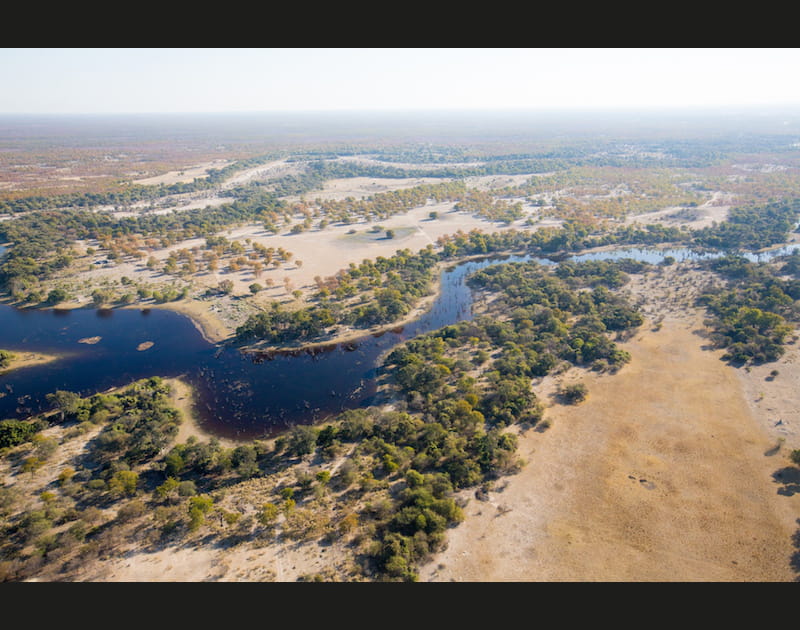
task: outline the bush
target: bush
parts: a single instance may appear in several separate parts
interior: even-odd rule
[[[37,427],[34,423],[20,420],[10,419],[0,421],[0,448],[15,446],[23,443],[29,441],[37,431]]]
[[[582,402],[588,396],[588,388],[582,383],[573,383],[575,384],[568,385],[561,388],[559,394],[563,401],[569,404],[576,404]]]
[[[46,300],[48,304],[57,304],[61,302],[66,301],[70,296],[64,289],[60,288],[55,288],[49,292]]]
[[[6,350],[0,350],[0,368],[4,368],[7,367],[15,356],[13,353]]]

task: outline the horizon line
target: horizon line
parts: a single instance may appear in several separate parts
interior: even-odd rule
[[[130,116],[175,115],[180,116],[203,115],[211,116],[228,115],[236,115],[357,114],[435,114],[439,113],[454,114],[540,114],[563,113],[668,112],[736,110],[797,109],[800,113],[800,102],[796,103],[776,103],[748,104],[740,103],[689,105],[623,105],[520,107],[488,107],[476,108],[442,107],[420,108],[366,108],[231,110],[186,111],[170,110],[126,111],[83,111],[79,112],[65,111],[29,112],[10,111],[0,112],[0,116]]]

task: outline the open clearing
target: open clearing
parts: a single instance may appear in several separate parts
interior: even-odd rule
[[[190,182],[197,178],[207,177],[209,169],[221,169],[233,162],[229,160],[218,159],[203,164],[197,165],[176,171],[172,171],[161,175],[136,180],[132,183],[143,185],[153,185],[164,184],[166,185],[185,182]]]

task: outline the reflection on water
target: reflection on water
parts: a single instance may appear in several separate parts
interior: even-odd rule
[[[0,418],[23,417],[50,408],[44,396],[59,389],[74,391],[84,396],[154,375],[169,377],[183,375],[197,390],[197,412],[206,430],[221,437],[245,439],[272,436],[296,424],[317,422],[343,410],[371,404],[376,394],[376,370],[380,356],[402,341],[471,316],[471,293],[463,279],[474,270],[502,262],[526,260],[530,257],[503,257],[463,263],[442,273],[441,294],[424,315],[408,325],[339,344],[327,344],[305,349],[243,353],[233,348],[216,346],[206,342],[188,318],[178,313],[160,309],[75,309],[21,310],[6,306],[0,307],[0,348],[65,355],[61,360],[11,372],[0,377]],[[572,256],[575,261],[622,258],[634,258],[656,263],[668,255],[678,260],[697,255],[685,250],[662,250],[629,249]],[[101,337],[91,346],[78,340]],[[154,344],[144,352],[139,349],[146,341]],[[791,247],[768,254],[790,253]],[[534,259],[542,264],[553,265],[554,261]]]

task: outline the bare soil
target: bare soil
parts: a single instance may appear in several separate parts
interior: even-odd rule
[[[58,360],[60,356],[56,355],[34,352],[25,352],[13,351],[15,356],[10,361],[7,367],[0,369],[0,375],[10,371],[32,366],[36,366]]]
[[[133,180],[135,184],[146,185],[171,184],[185,182],[190,182],[197,178],[202,178],[207,177],[209,168],[221,169],[232,163],[232,161],[223,159],[216,159],[205,163],[192,166],[160,175],[141,179]]]

